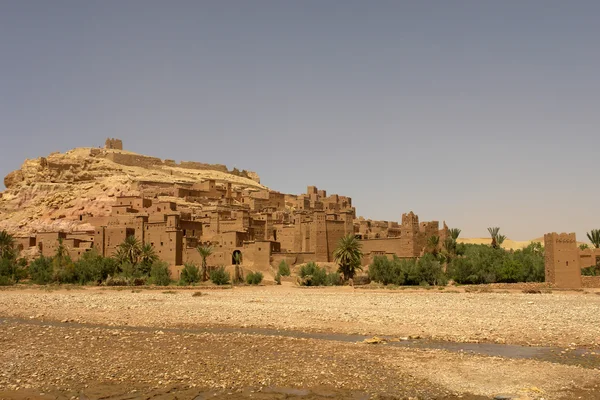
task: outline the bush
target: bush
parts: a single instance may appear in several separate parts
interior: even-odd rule
[[[224,270],[226,269],[222,266],[210,272],[210,279],[214,284],[219,285],[224,285],[229,284],[231,278],[229,273]]]
[[[11,256],[12,257],[4,257],[0,258],[0,278],[4,285],[8,285],[16,283],[20,280],[25,278],[27,274],[25,269],[26,263],[26,259],[21,259],[17,260],[16,258]]]
[[[200,273],[199,268],[192,264],[185,264],[183,270],[182,268],[180,279],[180,283],[184,285],[189,285],[200,281]]]
[[[404,285],[446,285],[447,279],[441,264],[434,255],[428,253],[418,260],[414,259],[401,259],[395,256],[391,260],[384,256],[375,257],[369,268],[369,278],[373,281],[386,285],[390,284],[399,286]]]
[[[48,257],[41,256],[30,263],[29,268],[29,274],[32,281],[37,284],[46,284],[52,282],[53,278],[53,273],[52,258]]]
[[[376,256],[369,268],[368,275],[370,280],[381,283],[385,285],[392,284],[400,286],[405,284],[407,272],[408,272],[407,263],[395,256],[392,260],[391,260],[384,256]]]
[[[515,282],[543,282],[545,278],[544,269],[544,250],[540,243],[533,243],[523,249],[512,252],[501,248],[495,249],[485,245],[466,245],[464,256],[453,259],[448,268],[448,275],[456,282],[462,284],[476,284],[502,282],[510,283]]]
[[[274,280],[276,284],[277,285],[281,285],[281,275],[279,272],[275,275]]]
[[[263,274],[260,272],[251,273],[246,276],[246,283],[252,285],[257,285],[261,283],[263,278]]]
[[[131,284],[131,280],[129,278],[122,276],[114,276],[114,277],[109,275],[104,282],[105,287],[106,286],[128,286]]]
[[[427,253],[416,262],[407,275],[406,283],[416,285],[446,285],[447,279],[440,263],[434,255]]]
[[[152,265],[150,272],[150,280],[149,278],[150,283],[160,286],[166,286],[171,283],[170,272],[169,267],[168,269],[168,264],[162,261],[155,261]]]
[[[326,269],[319,267],[315,262],[311,262],[302,266],[300,270],[300,278],[298,281],[301,286],[326,286],[339,285],[341,280],[338,272],[327,273]]]
[[[110,275],[114,275],[117,269],[117,263],[115,259],[102,257],[94,248],[92,250],[84,253],[74,266],[75,278],[78,283],[83,284],[90,282],[95,282],[99,283],[104,280]]]
[[[7,286],[14,285],[15,283],[15,281],[11,278],[7,276],[0,275],[0,286]]]
[[[286,261],[284,260],[282,260],[279,265],[278,270],[280,275],[283,276],[290,276],[291,274],[290,268]]]

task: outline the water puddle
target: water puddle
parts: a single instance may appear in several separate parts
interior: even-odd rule
[[[535,347],[505,344],[485,343],[469,343],[434,341],[422,339],[396,340],[391,337],[380,337],[384,340],[379,344],[363,344],[367,346],[387,346],[420,349],[435,349],[458,353],[499,357],[517,359],[528,359],[569,365],[573,365],[591,369],[600,368],[600,353],[585,348]],[[361,335],[330,333],[316,333],[297,331],[262,328],[210,327],[181,328],[177,327],[153,327],[67,322],[47,321],[21,318],[1,317],[0,324],[12,323],[45,326],[76,328],[94,328],[144,332],[154,332],[161,329],[164,333],[187,334],[200,334],[204,333],[219,334],[229,334],[233,333],[262,336],[300,338],[353,343],[361,343],[369,337]],[[299,396],[302,394],[293,394]]]

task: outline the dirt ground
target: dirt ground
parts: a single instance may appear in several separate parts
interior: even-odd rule
[[[323,399],[327,398],[488,399],[503,393],[513,398],[548,399],[566,398],[600,399],[600,352],[599,295],[586,292],[561,292],[530,294],[504,290],[494,293],[466,293],[453,290],[365,290],[348,287],[319,289],[266,286],[213,290],[202,288],[189,290],[134,288],[122,290],[97,288],[49,289],[23,287],[0,290],[0,399],[135,399],[139,398],[218,399]],[[370,345],[362,341],[375,335],[383,338]]]

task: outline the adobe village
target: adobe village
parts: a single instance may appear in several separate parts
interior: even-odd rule
[[[107,139],[103,147],[79,148],[28,161],[4,178],[6,189],[0,197],[0,399],[250,398],[271,399],[379,398],[420,399],[600,399],[600,231],[590,228],[589,244],[580,243],[573,233],[546,233],[541,240],[508,249],[500,228],[491,227],[489,244],[469,244],[460,237],[460,229],[438,221],[421,221],[412,210],[402,210],[399,221],[373,221],[359,216],[351,198],[308,185],[304,194],[284,194],[266,187],[255,172],[190,161],[164,160],[127,151],[120,139]]]

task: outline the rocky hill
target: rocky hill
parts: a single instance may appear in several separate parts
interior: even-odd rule
[[[249,171],[229,170],[223,165],[214,165],[195,162],[178,162],[145,156],[122,150],[90,148],[77,148],[64,153],[53,153],[48,156],[25,161],[21,168],[8,174],[4,179],[6,190],[0,194],[0,230],[6,230],[19,236],[35,232],[64,230],[69,231],[86,230],[92,227],[79,223],[79,216],[87,213],[98,216],[109,215],[115,196],[132,195],[159,196],[169,196],[168,190],[161,191],[161,188],[169,188],[176,184],[187,185],[209,179],[224,183],[231,183],[234,187],[246,189],[264,189],[257,174]]]

